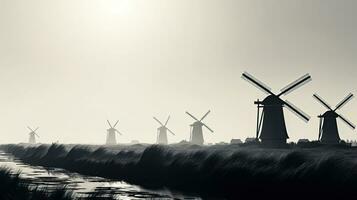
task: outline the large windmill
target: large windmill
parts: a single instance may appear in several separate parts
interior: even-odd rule
[[[341,119],[344,122],[350,127],[354,130],[356,126],[344,117],[336,112],[336,111],[340,109],[345,105],[354,97],[352,93],[351,93],[345,97],[340,103],[336,105],[335,109],[332,109],[332,107],[322,99],[319,95],[315,94],[313,96],[317,101],[321,103],[324,107],[328,109],[324,114],[318,116],[320,119],[319,128],[319,132],[318,141],[319,139],[322,143],[329,144],[337,144],[341,141],[340,140],[337,123],[337,118]]]
[[[119,121],[117,120],[115,124],[114,125],[113,127],[109,121],[108,119],[107,122],[110,127],[111,128],[107,129],[107,132],[106,145],[113,145],[117,144],[116,137],[116,133],[117,133],[121,135],[122,135],[122,133],[118,131],[115,127],[116,127]]]
[[[211,132],[213,133],[213,130],[207,126],[207,125],[202,122],[207,116],[210,112],[209,110],[203,117],[199,120],[194,116],[188,112],[185,113],[187,114],[195,120],[195,122],[189,126],[191,127],[190,134],[190,141],[192,144],[203,145],[204,142],[203,133],[202,127],[204,126],[205,127]]]
[[[260,139],[263,144],[268,145],[276,146],[277,145],[284,145],[289,137],[287,132],[286,127],[283,110],[283,106],[287,108],[307,123],[309,121],[310,117],[287,100],[283,101],[280,97],[289,93],[310,81],[311,81],[311,77],[308,73],[285,87],[281,89],[279,94],[274,94],[269,87],[251,75],[246,72],[242,74],[242,78],[249,82],[264,92],[268,95],[262,102],[258,100],[253,103],[257,105],[257,124],[256,139],[259,140]],[[260,109],[262,109],[262,113],[260,113]]]
[[[167,129],[167,125],[170,118],[170,116],[168,116],[168,118],[165,123],[166,124],[164,124],[159,120],[155,117],[153,117],[154,120],[158,122],[161,126],[158,128],[157,129],[157,143],[160,144],[168,144],[167,132],[169,132],[174,135],[175,135],[168,127]]]
[[[38,127],[34,130],[30,127],[29,126],[27,127],[30,131],[29,136],[29,143],[31,144],[35,144],[36,142],[36,137],[40,138],[39,137],[39,135],[35,132],[40,128]]]

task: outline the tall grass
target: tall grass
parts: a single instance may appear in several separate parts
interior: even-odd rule
[[[19,173],[13,173],[8,169],[0,169],[0,199],[3,200],[69,200],[73,199],[73,195],[64,188],[61,188],[50,193],[43,189],[39,189],[30,187],[29,185],[19,178]]]
[[[176,190],[199,194],[205,197],[222,197],[231,199],[244,198],[258,198],[262,197],[280,199],[288,197],[291,199],[332,197],[339,198],[357,196],[357,191],[353,188],[357,186],[357,164],[355,158],[357,154],[356,150],[333,149],[298,149],[292,150],[240,148],[233,146],[216,146],[210,147],[184,146],[145,146],[114,149],[102,147],[80,146],[67,146],[54,144],[34,147],[26,147],[18,145],[5,145],[0,148],[31,164],[52,167],[58,167],[88,175],[117,179],[151,188],[167,187]]]

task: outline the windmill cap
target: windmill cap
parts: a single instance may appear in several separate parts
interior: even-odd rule
[[[332,111],[328,111],[326,112],[321,116],[324,118],[337,118],[339,116],[336,112]]]
[[[274,95],[269,95],[269,96],[265,98],[262,102],[263,105],[283,105],[284,103],[284,101],[283,101],[278,97]]]

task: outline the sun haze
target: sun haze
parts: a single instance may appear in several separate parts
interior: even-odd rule
[[[253,102],[258,99],[263,99],[266,95],[241,79],[241,74],[246,70],[277,92],[291,82],[309,72],[313,81],[282,98],[289,100],[311,116],[310,122],[306,124],[287,110],[285,111],[287,127],[291,140],[296,142],[299,138],[318,139],[318,115],[326,110],[311,97],[316,92],[334,106],[349,93],[356,93],[357,33],[356,15],[357,1],[347,0],[342,4],[337,0],[296,1],[292,0],[195,0],[149,0],[0,0],[0,59],[1,123],[2,143],[26,142],[28,138],[27,126],[38,127],[39,142],[48,143],[58,141],[65,143],[81,143],[104,144],[108,126],[106,120],[119,121],[117,128],[123,135],[117,137],[118,142],[125,143],[135,140],[154,144],[159,124],[153,119],[153,115],[163,122],[170,115],[168,126],[176,135],[167,135],[170,143],[189,139],[190,124],[195,121],[184,112],[188,111],[198,118],[211,111],[204,121],[215,133],[204,130],[205,140],[210,143],[227,142],[234,138],[255,137],[256,108]],[[354,99],[339,112],[353,122],[357,122],[356,104]],[[356,139],[355,133],[341,123],[341,139]]]

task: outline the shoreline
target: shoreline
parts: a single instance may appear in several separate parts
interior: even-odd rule
[[[54,144],[52,145],[40,145],[36,147],[26,147],[19,145],[2,145],[1,149],[32,165],[61,168],[82,174],[120,180],[152,189],[167,188],[189,194],[198,194],[204,198],[233,199],[240,197],[260,198],[263,194],[255,191],[264,191],[264,197],[269,196],[277,198],[296,193],[292,198],[306,195],[320,197],[324,195],[332,196],[351,195],[357,193],[352,189],[357,183],[357,165],[353,158],[357,153],[352,149],[339,149],[333,154],[324,148],[314,149],[278,149],[236,148],[232,146],[195,147],[189,146],[131,146],[119,148],[115,150],[105,147],[94,147],[82,145],[72,146]],[[278,192],[275,188],[280,188]]]

